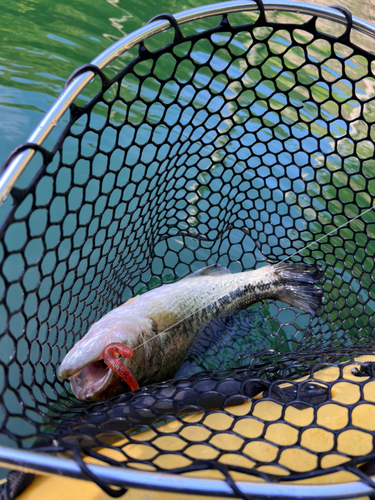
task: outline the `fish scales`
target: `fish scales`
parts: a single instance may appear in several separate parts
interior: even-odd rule
[[[241,280],[233,279],[235,275],[231,274],[201,278],[198,286],[193,279],[180,281],[178,286],[172,285],[174,290],[166,291],[167,301],[151,301],[152,297],[143,296],[134,304],[132,309],[123,311],[127,316],[143,314],[153,319],[153,335],[159,337],[158,345],[147,351],[143,345],[143,353],[145,361],[142,365],[149,367],[148,373],[139,374],[137,378],[141,384],[163,380],[172,376],[181,364],[197,333],[203,326],[213,318],[223,313],[245,308],[260,299],[268,297],[272,288],[279,286],[274,276],[269,273],[260,272],[252,272],[250,284],[248,275]],[[158,370],[150,370],[150,354],[164,360],[162,364],[157,364]],[[134,371],[138,371],[133,365],[139,362],[134,356],[131,360],[126,360],[126,364]],[[153,291],[156,299],[163,289],[158,289]],[[173,294],[169,300],[169,293]]]
[[[207,276],[199,279],[199,285],[194,281],[199,278],[186,280],[154,290],[148,296],[144,295],[128,307],[124,306],[122,311],[117,312],[126,316],[144,316],[152,319],[152,332],[154,337],[159,336],[158,342],[154,347],[147,344],[141,347],[144,359],[141,363],[138,355],[125,362],[135,375],[140,384],[144,384],[159,381],[172,376],[183,360],[197,333],[205,324],[213,318],[225,312],[241,309],[265,297],[270,297],[270,293],[276,293],[278,284],[277,279],[273,273],[265,273],[262,269],[258,271],[252,271],[250,275],[246,275],[240,280],[234,278],[238,275],[227,274],[220,276]],[[165,300],[160,300],[163,291],[165,295]],[[145,369],[139,370],[141,364]],[[157,363],[153,362],[155,355]],[[163,359],[163,363],[158,362]]]
[[[224,313],[243,309],[262,299],[278,299],[314,314],[321,301],[321,290],[314,285],[321,279],[321,273],[314,267],[301,264],[279,264],[241,273],[231,274],[227,269],[217,265],[207,267],[175,283],[167,284],[132,299],[109,313],[91,327],[86,335],[68,354],[60,367],[59,374],[61,378],[71,377],[71,384],[74,394],[81,399],[98,399],[99,379],[95,380],[95,363],[99,360],[105,346],[113,342],[123,343],[134,351],[133,357],[122,361],[131,371],[141,386],[173,377],[183,360],[197,334],[207,322]],[[99,373],[111,379],[107,387],[111,387],[113,391],[106,391],[112,396],[118,389],[114,386],[121,384],[114,379],[114,374]]]

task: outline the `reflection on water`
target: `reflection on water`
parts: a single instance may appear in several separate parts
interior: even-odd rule
[[[110,0],[93,3],[88,1],[60,0],[53,2],[46,0],[38,0],[32,3],[26,0],[21,0],[2,4],[2,23],[0,29],[1,50],[0,65],[0,162],[1,165],[11,150],[26,140],[63,89],[64,82],[77,67],[89,62],[118,39],[142,26],[152,17],[162,12],[173,12],[210,3],[209,1],[187,0],[182,7],[178,1],[132,1]]]
[[[110,5],[120,10],[120,17],[118,18],[114,17],[110,17],[109,20],[112,26],[120,32],[123,35],[117,38],[117,40],[129,33],[124,31],[124,24],[135,17],[131,13],[124,9],[120,4],[120,0],[106,0]],[[104,37],[113,43],[116,41],[116,37],[112,34],[103,33],[103,37]]]
[[[20,142],[25,141],[63,88],[63,84],[74,69],[90,61],[110,45],[125,35],[144,25],[150,18],[163,12],[177,12],[184,9],[212,3],[208,0],[186,0],[183,5],[175,0],[108,0],[94,3],[84,0],[77,3],[72,0],[58,0],[52,3],[45,0],[30,2],[25,0],[3,3],[2,8],[2,24],[0,28],[1,51],[0,64],[0,165],[6,157]],[[375,21],[375,12],[372,1],[357,2],[353,0],[341,0],[336,3],[350,9],[353,14],[371,22]],[[268,71],[277,71],[279,64],[276,57]],[[285,36],[274,39],[274,44],[285,44]],[[331,0],[320,0],[311,2],[328,6]],[[346,89],[344,81],[336,91],[345,93]],[[335,72],[335,65],[327,62],[328,70]],[[258,52],[254,54],[255,59],[262,56],[261,46]],[[292,73],[283,75],[285,79],[293,78]],[[225,39],[225,35],[221,34],[217,37]],[[241,63],[235,71],[241,71]],[[245,48],[247,44],[241,41]]]

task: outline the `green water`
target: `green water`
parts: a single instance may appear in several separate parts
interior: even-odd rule
[[[175,0],[169,1],[128,1],[114,0],[91,2],[87,0],[73,1],[60,1],[37,0],[31,1],[0,2],[2,22],[0,28],[0,164],[2,164],[9,152],[22,142],[26,141],[28,137],[62,91],[65,81],[76,68],[90,61],[115,42],[143,25],[152,17],[163,12],[174,12],[210,3],[206,0],[188,0],[182,4]]]
[[[145,24],[151,17],[164,12],[174,13],[191,8],[212,3],[207,0],[186,0],[182,3],[175,0],[100,0],[93,2],[86,0],[75,1],[71,0],[23,0],[25,1],[0,2],[1,12],[0,39],[0,165],[15,147],[26,140],[63,89],[64,82],[77,67],[89,62],[116,41]],[[375,22],[375,12],[371,0],[360,2],[340,0],[335,3],[349,8],[353,14],[371,22]],[[331,4],[331,0],[321,0],[316,2],[327,6]]]
[[[90,2],[86,1],[38,1],[1,2],[2,22],[0,28],[0,165],[13,148],[25,141],[63,90],[64,82],[77,67],[89,62],[105,49],[125,35],[144,25],[152,17],[163,12],[176,12],[212,2],[201,0],[188,0],[182,4],[176,1],[106,1]],[[339,3],[352,9],[353,14],[371,21],[375,21],[370,2],[350,5],[348,1]],[[319,3],[331,4],[330,0]],[[273,347],[264,344],[264,348]]]

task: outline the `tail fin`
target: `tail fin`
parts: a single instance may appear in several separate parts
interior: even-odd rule
[[[284,263],[274,265],[274,272],[280,277],[280,288],[275,298],[279,300],[313,315],[317,314],[322,302],[323,290],[315,285],[320,283],[324,275],[324,273],[315,267],[298,263]]]

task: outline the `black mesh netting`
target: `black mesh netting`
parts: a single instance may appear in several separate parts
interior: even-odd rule
[[[144,470],[200,473],[224,478],[236,489],[233,479],[270,481],[312,478],[330,473],[327,481],[349,481],[370,472],[375,432],[375,393],[373,333],[375,322],[375,216],[372,210],[341,227],[372,206],[375,193],[374,145],[375,99],[374,57],[350,42],[350,15],[347,30],[340,39],[317,31],[315,17],[304,24],[267,23],[263,15],[248,24],[239,25],[234,17],[224,15],[218,26],[186,36],[178,32],[174,42],[154,51],[141,44],[137,56],[110,81],[101,74],[103,89],[83,106],[71,106],[70,120],[51,153],[40,148],[9,197],[1,221],[0,315],[1,443],[28,448],[39,438],[53,435],[54,441],[47,449],[68,451],[87,473],[82,458]],[[324,306],[315,318],[273,300],[255,304],[247,311],[218,318],[202,331],[180,370],[180,378],[123,395],[108,403],[84,405],[73,398],[68,384],[58,380],[56,372],[63,357],[94,321],[132,296],[176,280],[204,266],[219,262],[235,273],[256,267],[265,259],[280,260],[293,255],[292,260],[317,265],[324,271]],[[44,161],[36,164],[42,150]],[[367,462],[369,468],[355,468]]]

